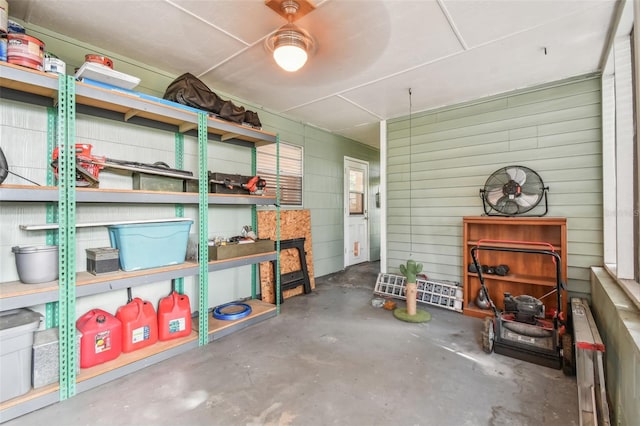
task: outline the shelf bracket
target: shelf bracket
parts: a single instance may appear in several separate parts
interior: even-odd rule
[[[136,116],[140,111],[135,109],[131,109],[124,114],[124,121],[128,121],[132,118]]]
[[[236,133],[228,133],[221,135],[221,141],[224,142],[228,140],[237,138],[239,135]]]
[[[180,124],[178,129],[180,133],[185,133],[191,130],[198,128],[198,125],[194,123],[186,122],[181,124]]]

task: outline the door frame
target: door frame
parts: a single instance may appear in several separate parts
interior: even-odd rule
[[[344,156],[343,163],[343,226],[343,268],[349,267],[349,255],[347,250],[349,243],[349,181],[348,177],[349,163],[356,163],[364,167],[366,171],[366,180],[364,184],[364,218],[366,226],[365,236],[367,249],[366,252],[364,262],[370,261],[370,234],[369,211],[369,162],[364,160],[346,156]]]

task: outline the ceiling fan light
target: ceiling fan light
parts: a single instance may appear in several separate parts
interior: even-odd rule
[[[275,62],[284,70],[290,72],[295,72],[304,66],[309,56],[309,49],[311,45],[311,41],[310,37],[306,35],[304,31],[292,24],[287,24],[279,29],[270,39],[269,45],[272,51]]]
[[[308,55],[305,49],[300,45],[293,43],[282,43],[277,45],[273,53],[274,59],[279,66],[286,71],[290,72],[294,72],[302,68],[308,59]]]

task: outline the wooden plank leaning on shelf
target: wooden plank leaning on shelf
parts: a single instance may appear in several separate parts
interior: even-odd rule
[[[281,229],[280,234],[280,240],[285,240],[305,237],[304,245],[311,288],[315,289],[315,282],[313,264],[311,225],[311,212],[307,209],[301,210],[285,210],[280,212]],[[274,276],[271,262],[260,263],[260,275],[262,300],[275,304],[275,295],[273,290]],[[258,211],[258,238],[265,238],[276,239],[276,211]],[[297,250],[289,249],[280,252],[280,273],[283,274],[301,269]],[[284,299],[303,293],[305,289],[301,286],[284,291]]]

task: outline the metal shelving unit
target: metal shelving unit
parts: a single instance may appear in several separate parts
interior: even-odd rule
[[[198,193],[185,193],[132,190],[116,190],[85,188],[76,188],[76,203],[132,203],[155,204],[199,204]],[[0,201],[27,202],[57,202],[59,198],[58,188],[50,186],[2,185],[0,189]],[[208,204],[223,205],[275,205],[275,197],[227,194],[208,194]]]
[[[209,117],[205,113],[153,97],[76,82],[70,75],[60,78],[54,74],[44,73],[0,62],[0,85],[2,97],[45,106],[57,112],[57,143],[69,149],[61,149],[58,186],[30,187],[19,185],[0,185],[0,202],[44,202],[57,207],[59,258],[60,278],[55,282],[25,285],[19,282],[5,283],[0,288],[0,311],[45,303],[49,314],[50,306],[55,306],[60,334],[60,384],[45,387],[0,404],[0,423],[72,396],[78,391],[86,390],[173,356],[260,321],[277,315],[279,300],[273,306],[254,299],[258,313],[237,324],[225,324],[219,331],[208,320],[208,315],[201,315],[195,324],[200,332],[194,331],[192,335],[169,343],[163,342],[121,357],[90,372],[82,370],[76,378],[75,325],[75,299],[79,297],[189,276],[199,275],[199,312],[208,313],[208,272],[253,264],[252,298],[255,298],[256,264],[278,259],[278,241],[276,251],[220,261],[208,261],[207,213],[210,205],[251,205],[254,225],[257,205],[275,205],[279,212],[277,196],[264,196],[209,194],[207,184],[207,154],[209,141],[229,143],[251,148],[255,170],[255,146],[279,142],[275,134]],[[176,132],[176,149],[181,146],[182,134],[196,134],[198,138],[200,184],[198,193],[186,193],[76,188],[74,180],[75,156],[70,148],[75,140],[75,116],[78,112]],[[80,203],[113,203],[176,204],[176,216],[180,217],[184,204],[199,205],[199,261],[167,267],[97,276],[75,271],[75,208]],[[47,223],[51,220],[48,208]]]

